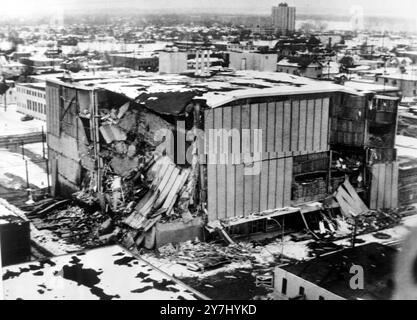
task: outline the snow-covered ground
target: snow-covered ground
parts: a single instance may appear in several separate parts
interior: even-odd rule
[[[44,147],[43,147],[43,143],[39,142],[41,143],[24,144],[24,149],[26,149],[39,156],[43,156],[43,148],[44,148],[45,153],[45,157],[47,157],[48,151],[47,144],[45,143]]]
[[[28,165],[28,173],[29,183],[36,186],[40,188],[44,188],[48,186],[47,179],[47,175],[45,171],[41,167],[34,163],[30,161],[30,159],[26,157],[23,159],[22,155],[3,149],[0,149],[0,185],[1,185],[7,188],[16,189],[21,189],[22,187],[26,187],[26,185],[22,186],[23,181],[16,181],[12,176],[16,176],[22,179],[26,182],[26,166],[25,162],[27,161]]]
[[[5,111],[3,105],[0,106],[0,136],[4,135],[25,134],[25,133],[40,132],[42,131],[42,126],[46,131],[46,123],[43,121],[35,119],[30,121],[21,121],[23,114],[16,112],[16,105],[11,104],[7,106],[7,111]]]

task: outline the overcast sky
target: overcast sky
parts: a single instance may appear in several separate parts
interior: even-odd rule
[[[115,9],[115,8],[137,10],[138,12],[163,11],[180,13],[185,11],[223,13],[246,13],[267,14],[271,11],[271,6],[277,4],[282,1],[270,0],[0,0],[0,13],[3,15],[22,16],[34,14],[49,13],[60,8],[67,12],[89,12],[104,8]],[[352,7],[359,6],[363,8],[365,15],[391,16],[398,17],[415,17],[417,13],[417,0],[397,0],[393,1],[383,0],[287,0],[288,3],[297,7],[297,13],[329,14],[348,15]]]

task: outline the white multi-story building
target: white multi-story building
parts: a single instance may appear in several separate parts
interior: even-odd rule
[[[296,11],[296,7],[289,7],[287,3],[281,3],[277,6],[272,7],[272,23],[276,31],[286,34],[286,33],[295,31]]]
[[[16,85],[17,105],[17,111],[24,114],[30,115],[37,119],[41,120],[46,121],[46,104],[45,83],[21,83]]]

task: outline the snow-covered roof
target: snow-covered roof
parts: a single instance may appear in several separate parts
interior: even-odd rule
[[[212,108],[221,106],[235,100],[256,97],[267,97],[283,95],[309,94],[331,92],[347,92],[353,94],[361,94],[356,91],[343,86],[288,74],[275,72],[241,71],[224,70],[214,74],[210,77],[195,77],[191,75],[168,74],[162,75],[155,73],[136,72],[131,74],[98,77],[82,78],[78,74],[74,74],[72,82],[65,82],[69,86],[79,86],[90,90],[94,88],[108,90],[125,96],[133,100],[139,100],[141,95],[158,98],[158,95],[165,93],[175,93],[194,92],[194,99],[205,100],[207,106]],[[62,81],[54,80],[62,83]]]
[[[63,300],[102,300],[106,299],[131,300],[148,300],[152,299],[173,300],[183,299],[194,300],[198,297],[186,287],[149,264],[144,259],[136,258],[123,248],[117,245],[108,247],[90,250],[85,252],[55,257],[47,260],[26,263],[3,268],[4,299],[9,300],[23,299],[46,300],[58,299]]]
[[[387,92],[390,91],[399,91],[399,87],[387,86],[368,81],[364,81],[360,80],[362,81],[345,81],[344,85],[355,90],[362,91]]]

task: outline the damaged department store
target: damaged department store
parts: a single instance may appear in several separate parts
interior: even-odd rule
[[[345,87],[280,73],[239,71],[235,72],[225,70],[207,76],[146,74],[108,78],[97,75],[92,78],[65,77],[47,81],[47,117],[49,157],[54,195],[68,197],[74,194],[77,200],[93,208],[100,224],[108,227],[107,238],[115,237],[130,247],[155,248],[171,242],[175,243],[196,239],[206,240],[212,235],[204,231],[212,227],[231,242],[238,237],[273,231],[278,226],[269,223],[287,216],[286,225],[294,231],[299,218],[304,224],[300,228],[317,229],[313,224],[324,219],[327,230],[333,226],[327,218],[336,212],[345,217],[354,217],[368,210],[397,209],[398,169],[395,146],[398,98],[354,91]]]

